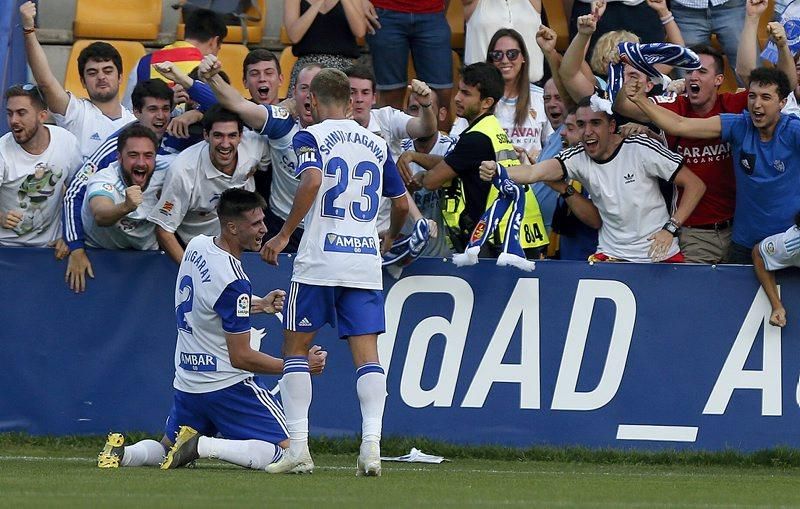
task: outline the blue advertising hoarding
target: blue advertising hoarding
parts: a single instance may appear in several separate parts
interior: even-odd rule
[[[770,307],[750,267],[539,262],[534,273],[496,267],[490,260],[463,269],[438,259],[423,259],[406,268],[400,280],[385,277],[387,331],[379,339],[380,359],[387,368],[389,390],[383,434],[421,436],[462,443],[515,445],[579,445],[591,447],[725,449],[751,450],[782,445],[800,447],[797,429],[800,416],[796,394],[800,345],[793,310],[800,310],[800,280],[794,270],[779,274],[783,298],[789,313],[789,325],[782,330],[767,324]],[[0,253],[0,301],[5,311],[0,336],[5,347],[6,367],[0,374],[0,431],[21,430],[36,434],[104,433],[111,429],[160,432],[170,404],[175,339],[174,296],[175,265],[160,253],[91,252],[96,276],[85,294],[74,294],[63,284],[64,263],[53,260],[50,250],[2,249]],[[312,435],[353,435],[361,428],[354,369],[346,344],[327,326],[316,340],[330,352],[326,373],[314,379],[314,400],[310,417]],[[246,254],[244,264],[257,294],[288,286],[292,258],[284,255],[278,268],[267,266],[254,254]],[[274,316],[258,316],[254,325],[267,331],[261,350],[278,355],[282,328]]]

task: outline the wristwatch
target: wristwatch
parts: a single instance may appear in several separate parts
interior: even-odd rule
[[[564,192],[560,194],[561,198],[566,200],[568,198],[574,195],[576,192],[575,188],[570,184],[568,184]]]
[[[662,229],[667,231],[673,235],[675,237],[679,236],[680,230],[680,228],[678,224],[672,220],[670,220],[666,223],[665,223]]]

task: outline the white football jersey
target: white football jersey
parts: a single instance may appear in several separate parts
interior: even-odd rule
[[[292,282],[323,286],[338,286],[367,289],[382,289],[381,259],[376,226],[376,220],[380,196],[399,197],[406,192],[396,167],[388,151],[386,142],[351,120],[327,120],[300,131],[293,140],[298,160],[298,177],[305,171],[319,171],[322,175],[322,182],[311,208],[305,217],[305,229],[294,264]]]
[[[269,147],[269,154],[272,164],[272,180],[269,199],[269,208],[276,215],[285,220],[288,216],[292,207],[299,183],[295,176],[297,160],[292,143],[294,135],[300,130],[299,123],[291,116],[290,112],[279,106],[264,106],[267,112],[267,120],[261,131],[262,136],[266,137]],[[303,228],[302,222],[299,228]]]
[[[146,188],[142,194],[143,201],[137,209],[123,217],[112,226],[100,226],[95,222],[90,203],[93,198],[100,196],[108,197],[116,204],[125,202],[127,184],[123,180],[119,163],[115,162],[107,167],[93,174],[87,182],[86,195],[82,205],[81,214],[87,244],[92,247],[98,247],[106,249],[122,249],[153,250],[158,248],[155,232],[155,225],[146,220],[158,201],[158,195],[162,188],[166,171],[162,169],[155,169]]]
[[[243,269],[240,261],[216,245],[212,236],[199,235],[188,243],[180,265],[175,288],[175,308],[177,323],[177,340],[174,359],[175,367],[174,389],[191,393],[204,393],[219,390],[235,384],[252,375],[250,372],[235,368],[231,364],[224,333],[236,334],[250,331],[251,325],[250,318],[251,284]]]
[[[429,257],[447,257],[453,254],[449,247],[446,238],[446,227],[443,217],[440,202],[441,190],[430,190],[422,189],[412,193],[415,204],[425,218],[434,220],[437,224],[439,233],[436,238],[431,237],[421,255]],[[446,156],[451,152],[456,143],[455,139],[441,133],[437,133],[437,141],[429,153],[433,155]],[[412,140],[408,138],[402,141],[402,151],[416,151]],[[409,215],[403,233],[408,234],[412,231],[414,222]],[[425,170],[416,163],[411,163],[410,166],[415,174]]]
[[[566,149],[556,156],[568,176],[581,182],[590,194],[593,202],[598,208],[602,221],[598,236],[598,252],[614,257],[634,262],[651,262],[648,252],[652,241],[647,239],[661,229],[669,219],[670,215],[659,188],[658,177],[671,182],[682,165],[683,158],[645,135],[637,135],[623,139],[615,153],[606,161],[595,161],[586,154],[583,145]],[[679,252],[678,239],[674,238],[666,257],[671,257]]]
[[[83,161],[87,160],[108,137],[127,124],[137,120],[131,111],[123,106],[120,118],[112,119],[107,116],[89,100],[84,98],[78,98],[69,93],[70,97],[66,111],[64,115],[53,113],[52,115],[57,125],[66,129],[76,136],[79,146]]]
[[[219,223],[217,219],[216,207],[221,193],[230,188],[242,188],[253,191],[255,186],[252,176],[260,167],[260,162],[267,149],[266,141],[260,134],[250,131],[244,131],[237,150],[237,164],[233,174],[229,176],[221,172],[214,167],[209,155],[209,144],[204,141],[194,145],[185,150],[175,159],[170,167],[158,204],[152,211],[148,219],[168,231],[176,234],[185,244],[197,235],[219,235]]]
[[[75,136],[61,127],[45,125],[41,127],[50,131],[50,143],[43,153],[38,155],[30,154],[17,143],[10,132],[0,138],[0,212],[16,211],[22,213],[22,221],[13,229],[0,228],[0,246],[17,246],[44,247],[61,236],[60,231],[63,190],[66,178],[82,163]]]
[[[414,118],[402,111],[389,106],[377,109],[370,110],[370,122],[368,128],[369,131],[377,135],[386,141],[392,157],[395,162],[402,152],[401,144],[403,140],[409,137],[407,129],[408,121]],[[377,225],[378,232],[388,229],[390,225],[390,219],[391,203],[389,199],[381,198],[378,214]]]

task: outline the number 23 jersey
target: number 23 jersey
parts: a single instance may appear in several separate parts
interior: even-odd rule
[[[303,171],[320,171],[322,176],[322,182],[312,205],[305,217],[305,229],[294,264],[292,282],[323,286],[339,286],[367,289],[382,289],[381,261],[376,222],[380,196],[395,198],[405,195],[405,188],[396,166],[388,152],[386,142],[351,120],[325,120],[319,124],[306,128],[295,135],[293,142],[298,161],[296,174],[299,179]]]

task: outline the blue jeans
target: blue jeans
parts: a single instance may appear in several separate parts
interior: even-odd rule
[[[452,87],[452,52],[450,47],[451,31],[444,13],[418,14],[406,13],[378,8],[377,13],[382,27],[375,34],[366,36],[372,55],[377,90],[392,90],[406,87],[408,83],[408,56],[410,50],[418,79],[426,82],[433,89],[448,89]]]
[[[702,9],[687,8],[672,1],[671,11],[681,31],[687,47],[696,44],[709,44],[712,33],[716,33],[719,41],[731,67],[735,69],[737,52],[740,36],[743,30],[745,14],[745,0],[729,0],[723,4]]]

